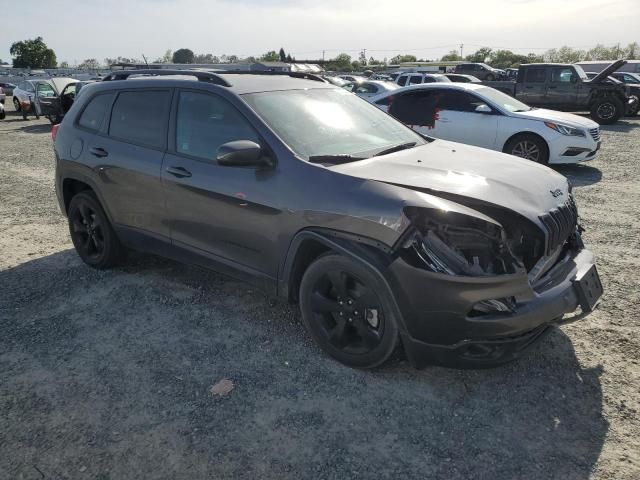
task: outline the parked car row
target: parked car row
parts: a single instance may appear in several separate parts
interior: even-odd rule
[[[44,79],[25,80],[16,85],[13,91],[13,103],[16,111],[22,113],[24,119],[26,119],[30,113],[37,118],[44,116],[48,118],[53,125],[60,122],[73,103],[76,92],[76,86],[79,82],[74,78],[54,77],[56,78]]]
[[[597,149],[597,125],[588,119],[575,120],[571,114],[533,110],[513,98],[475,83],[436,82],[392,89],[367,101],[312,74],[305,79],[284,73],[225,73],[183,70],[146,72],[116,71],[103,81],[85,86],[60,125],[53,125],[56,193],[76,251],[85,263],[99,270],[117,265],[126,249],[136,249],[206,266],[254,283],[274,295],[301,306],[302,321],[311,336],[327,354],[350,367],[371,368],[385,362],[401,342],[410,361],[417,367],[432,363],[454,366],[485,367],[511,361],[552,327],[564,323],[563,316],[579,309],[586,315],[595,308],[603,292],[593,257],[582,241],[577,207],[566,178],[538,163],[447,140],[458,137],[448,127],[462,128],[468,141],[501,151],[503,141],[544,164],[544,156],[533,157],[532,145],[543,151],[542,144],[518,136],[524,130],[549,141],[548,161],[562,159],[571,148],[580,156]]]

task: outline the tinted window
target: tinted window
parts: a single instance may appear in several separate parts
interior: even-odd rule
[[[78,123],[81,127],[94,131],[100,131],[102,127],[107,110],[111,102],[113,95],[112,93],[107,93],[98,95],[91,99],[80,116]]]
[[[560,83],[570,83],[574,72],[573,68],[553,68],[551,71],[551,82]]]
[[[485,105],[487,103],[474,96],[465,92],[453,90],[447,90],[442,93],[439,99],[438,108],[445,110],[463,112],[475,112],[475,109],[480,105]]]
[[[249,123],[229,102],[215,95],[195,92],[181,92],[178,105],[176,131],[176,152],[205,159],[212,160],[216,159],[218,148],[225,143],[238,140],[250,140],[258,143],[258,136]]]
[[[422,83],[422,76],[420,75],[416,75],[418,76],[411,76],[410,79],[409,84],[418,84]]]
[[[378,90],[377,86],[376,86],[372,84],[368,84],[364,84],[358,85],[356,89],[355,90],[356,93],[368,94],[372,94],[377,92]]]
[[[152,147],[160,148],[164,147],[166,136],[165,132],[168,119],[170,100],[170,91],[134,91],[132,92],[123,92],[119,94],[113,106],[109,130],[109,135],[130,142]]]
[[[437,116],[437,110],[441,94],[441,92],[430,90],[426,91],[411,92],[401,95],[395,96],[389,108],[389,113],[405,124],[411,126],[424,126],[432,128],[435,124]]]
[[[424,78],[424,83],[435,83],[436,81],[434,77],[426,76]]]
[[[546,79],[546,68],[528,68],[525,72],[525,83],[544,83]]]
[[[406,76],[400,76],[397,83],[399,84],[397,85],[404,86],[406,84],[408,77]]]

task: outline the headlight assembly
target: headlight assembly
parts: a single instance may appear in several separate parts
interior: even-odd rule
[[[405,242],[403,252],[411,263],[438,273],[465,276],[487,276],[518,273],[523,267],[522,262],[514,255],[508,245],[505,232],[499,224],[459,213],[417,208],[406,208],[406,212],[411,221],[413,228],[412,234]]]
[[[547,127],[552,129],[563,135],[570,136],[586,137],[586,135],[584,130],[576,128],[561,124],[550,122],[544,122]]]

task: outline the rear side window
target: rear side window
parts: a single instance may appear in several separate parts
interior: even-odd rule
[[[170,91],[166,90],[162,91],[154,90],[150,91],[131,91],[119,93],[112,110],[109,132],[110,136],[133,143],[154,148],[163,148],[166,141],[166,130],[170,107]]]
[[[78,125],[89,130],[96,132],[101,130],[108,108],[111,103],[113,96],[111,92],[97,95],[90,100],[80,116],[78,121]]]
[[[407,76],[400,76],[397,83],[401,86],[405,86],[408,78]]]
[[[546,68],[530,68],[525,71],[525,83],[544,83],[546,79]]]
[[[416,75],[418,76],[411,76],[410,79],[409,84],[421,84],[422,82],[423,77],[420,75]]]
[[[245,117],[240,114],[236,108],[227,101],[215,95],[203,93],[185,91],[180,93],[178,107],[176,125],[176,152],[208,160],[214,160],[217,155],[218,148],[225,143],[240,140],[248,140],[259,143],[258,135]]]

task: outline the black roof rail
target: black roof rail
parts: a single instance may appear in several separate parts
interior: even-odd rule
[[[218,71],[218,73],[222,75],[229,74],[261,75],[288,76],[294,78],[304,79],[328,83],[328,82],[319,75],[303,72],[277,71],[263,71],[257,70],[253,71],[241,70],[228,70],[224,71]]]
[[[125,70],[115,71],[104,77],[102,81],[126,80],[130,76],[134,75],[149,76],[160,76],[183,75],[196,77],[200,81],[212,83],[218,85],[229,87],[232,85],[217,74],[211,71],[179,69],[135,69],[133,70]]]

